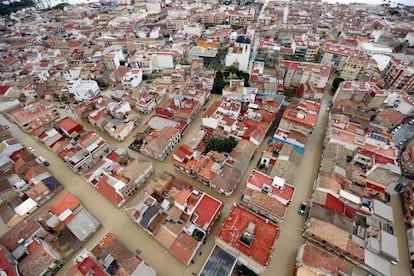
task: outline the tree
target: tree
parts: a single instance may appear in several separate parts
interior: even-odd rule
[[[239,70],[238,66],[234,65],[230,65],[228,68],[228,70],[229,70],[231,74],[238,74]]]
[[[225,82],[223,77],[223,73],[221,71],[217,71],[216,74],[214,81],[213,86],[212,92],[216,94],[220,94],[222,93],[222,89],[227,85],[229,85],[229,82]]]
[[[344,79],[339,77],[337,79],[336,77],[333,81],[332,87],[332,91],[336,91],[339,86],[339,85],[343,80],[344,82]]]
[[[52,96],[53,97],[55,101],[59,101],[60,99],[59,95],[57,93],[53,93]]]
[[[213,151],[230,153],[238,143],[233,137],[227,138],[223,137],[211,136],[204,140],[204,142],[206,146],[205,152]]]

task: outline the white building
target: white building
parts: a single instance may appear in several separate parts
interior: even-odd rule
[[[225,64],[226,66],[237,65],[239,69],[239,70],[246,71],[248,70],[250,54],[251,40],[247,37],[243,36],[239,36],[236,40],[233,47],[230,47],[229,50],[228,54],[226,56]]]
[[[192,35],[200,37],[204,28],[201,25],[197,24],[195,25],[184,25],[183,32],[185,34]]]
[[[59,4],[66,3],[73,5],[81,4],[95,2],[99,2],[99,0],[64,0],[66,1],[58,0],[33,0],[33,2],[36,8],[39,9],[44,9],[51,8]]]
[[[68,82],[67,84],[67,88],[69,92],[69,93],[74,95],[74,99],[79,102],[87,99],[91,99],[99,95],[100,94],[100,90],[98,85],[96,81],[92,80],[84,80],[76,79],[78,80],[73,80]]]
[[[148,13],[159,13],[161,10],[161,1],[159,0],[149,0],[145,1],[145,7]]]
[[[156,52],[151,55],[151,67],[155,70],[161,70],[170,68],[174,68],[174,53],[172,52]]]
[[[126,72],[122,80],[122,83],[125,90],[126,90],[130,88],[134,88],[138,86],[142,81],[143,75],[142,71],[139,69],[133,69],[127,72]]]

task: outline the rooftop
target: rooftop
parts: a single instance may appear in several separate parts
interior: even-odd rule
[[[250,257],[262,265],[267,266],[270,260],[273,247],[279,234],[279,227],[265,221],[266,220],[251,212],[241,207],[235,206],[223,223],[216,237],[217,240],[222,240],[236,250]],[[255,237],[248,247],[243,240],[243,234],[248,227],[251,224],[255,225],[252,235]]]
[[[81,204],[80,200],[74,195],[70,192],[67,192],[66,194],[57,200],[53,204],[49,206],[49,208],[55,215],[59,217],[62,215],[62,220],[66,219],[71,215],[73,210]]]
[[[132,275],[133,273],[138,267],[141,262],[141,259],[137,257],[134,253],[130,252],[127,248],[110,233],[106,233],[100,240],[97,244],[90,252],[96,257],[98,261],[105,261],[110,255],[115,259],[118,266],[118,271],[119,275]]]
[[[285,183],[285,180],[279,177],[275,176],[273,178],[261,172],[254,170],[250,175],[247,181],[247,183],[252,185],[262,190],[265,184],[270,188],[269,193],[274,196],[282,199],[286,201],[292,200],[294,194],[295,188],[289,184]]]
[[[317,122],[318,116],[319,115],[307,112],[297,109],[298,108],[287,107],[284,112],[283,114],[283,118],[309,127],[311,128],[315,127]]]
[[[302,266],[310,268],[313,270],[315,269],[324,273],[333,275],[337,275],[339,271],[344,273],[348,275],[352,275],[352,265],[343,259],[321,248],[316,246],[311,243],[307,242],[301,246],[298,252],[297,261],[297,266]]]
[[[193,223],[201,227],[205,230],[209,229],[211,225],[213,222],[213,220],[223,207],[223,202],[213,197],[206,193],[203,193],[202,197],[201,198],[195,208],[194,213],[193,211],[193,216],[196,215],[197,217],[193,221]]]

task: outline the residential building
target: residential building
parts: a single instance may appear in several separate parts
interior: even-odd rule
[[[123,77],[122,82],[123,88],[126,90],[137,87],[142,81],[143,72],[139,69],[132,69],[129,71],[127,71]]]
[[[130,95],[130,99],[135,109],[142,113],[147,114],[153,111],[158,103],[160,103],[164,97],[166,93],[166,89],[161,87],[147,87],[140,89],[135,89]]]
[[[39,102],[34,102],[30,104],[22,107],[10,112],[7,114],[8,118],[18,125],[25,131],[30,133],[39,128],[45,125],[53,122],[59,119],[60,115],[56,108],[52,106],[48,106],[44,105]]]
[[[33,219],[28,219],[20,222],[14,226],[3,235],[0,238],[0,242],[8,251],[12,253],[12,257],[17,260],[19,260],[23,258],[25,254],[24,242],[29,242],[35,238],[46,240],[51,236],[49,232],[47,232],[37,220]]]
[[[84,129],[82,125],[71,117],[65,117],[57,122],[56,125],[57,129],[61,131],[63,135],[67,138],[74,138],[78,136],[82,133]]]
[[[202,14],[202,22],[205,24],[223,24],[226,18],[226,16],[224,12],[221,12],[209,11]]]
[[[332,274],[330,275],[339,274],[351,275],[355,269],[355,267],[345,260],[311,243],[307,242],[300,246],[297,253],[295,271],[294,276],[313,274],[315,270],[324,274]]]
[[[347,231],[338,225],[313,217],[311,217],[306,224],[304,233],[305,237],[319,245],[326,247],[333,250],[352,263],[361,267],[365,270],[374,273],[380,273],[384,275],[392,275],[391,270],[391,263],[382,254],[383,250],[387,250],[391,248],[398,248],[395,238],[393,239],[389,239],[392,235],[380,230],[370,237],[362,237],[368,239],[363,243],[357,243],[358,237]],[[388,244],[381,244],[384,242]]]
[[[201,155],[198,151],[187,146],[181,146],[173,153],[173,161],[175,168],[190,176],[195,178],[202,183],[209,186],[212,189],[227,196],[231,195],[238,184],[242,175],[242,173],[247,167],[256,150],[256,145],[248,140],[240,140],[236,147],[229,153],[227,157],[217,152],[213,151],[208,152],[206,155]]]
[[[0,271],[1,271],[6,274],[4,275],[13,276],[17,276],[18,271],[17,262],[10,253],[5,247],[1,245],[0,248]]]
[[[284,86],[288,89],[298,90],[302,84],[303,88],[297,92],[299,97],[320,98],[322,97],[324,89],[327,85],[331,71],[331,65],[326,65],[306,62],[286,61],[281,61],[280,63],[279,78],[282,82]],[[308,89],[303,89],[308,87]]]
[[[245,10],[237,9],[233,10],[229,12],[229,16],[228,21],[229,19],[229,24],[235,26],[247,26],[253,22],[255,15],[255,11],[254,7],[249,9],[243,9]]]
[[[289,205],[293,198],[295,190],[294,186],[286,183],[285,179],[275,176],[273,178],[254,169],[248,178],[246,187],[243,194],[241,203],[253,211],[275,222],[281,222],[285,216]]]
[[[403,90],[411,94],[414,90],[414,68],[413,61],[408,62],[402,59],[393,58],[388,64],[385,69],[383,73],[384,74],[386,83],[390,86],[394,88]]]
[[[129,251],[126,246],[119,241],[113,234],[107,232],[104,236],[100,238],[94,247],[89,252],[85,249],[74,258],[74,265],[70,271],[72,275],[78,276],[83,275],[94,275],[103,276],[108,274],[125,273],[128,275],[142,275],[155,276],[156,272],[152,267],[145,263],[143,259],[135,254]]]
[[[118,69],[121,65],[121,61],[124,61],[125,59],[124,55],[121,49],[116,49],[118,50],[112,50],[106,53],[104,57],[103,56],[103,61],[105,65],[106,68],[109,69],[113,70]]]
[[[188,266],[190,264],[220,213],[224,203],[211,196],[196,189],[183,180],[176,178],[167,172],[163,172],[154,176],[148,184],[147,191],[143,191],[130,201],[124,209],[133,221],[145,230],[166,248],[169,252],[175,256],[184,264]],[[149,190],[153,194],[148,194]]]
[[[175,146],[179,142],[181,138],[181,134],[178,128],[174,127],[165,127],[160,130],[156,130],[152,132],[145,137],[142,145],[140,151],[141,153],[157,160],[161,161],[165,160],[165,159]]]
[[[300,36],[293,36],[292,39],[291,47],[294,53],[293,56],[293,60],[297,61],[314,62],[318,62],[314,60],[317,56],[320,47],[319,42],[317,37],[313,35],[303,34]]]
[[[349,56],[346,60],[343,68],[340,74],[340,78],[342,78],[345,80],[350,81],[359,80],[359,75],[368,67],[369,63],[369,59],[367,58],[353,56]]]
[[[210,253],[208,258],[204,264],[199,274],[200,275],[215,275],[217,271],[220,271],[220,275],[225,276],[231,276],[237,262],[236,257],[226,251],[215,245],[213,249]]]
[[[27,256],[19,262],[19,271],[24,275],[41,275],[45,273],[48,274],[55,274],[63,265],[63,260],[57,249],[53,248],[50,244],[42,240],[43,239],[34,238],[29,241],[26,248],[25,248]]]
[[[334,70],[342,71],[348,58],[349,57],[358,56],[360,52],[356,47],[349,46],[347,45],[327,42],[322,46],[321,52],[322,54],[321,64],[327,64],[331,65]]]
[[[33,132],[33,135],[37,136],[40,141],[48,147],[50,148],[53,147],[54,144],[64,139],[64,136],[60,133],[53,127],[45,128],[47,127],[41,129],[37,129],[39,130]]]
[[[0,130],[0,133],[5,135],[1,135],[0,140],[0,156],[1,158],[5,158],[13,160],[17,159],[19,154],[26,150],[25,149],[22,144],[20,144],[18,140],[16,138],[12,137],[10,133],[6,130]]]
[[[401,202],[403,207],[404,221],[407,224],[412,227],[414,224],[414,213],[413,208],[414,202],[412,201],[412,197],[414,185],[414,181],[411,181],[405,185],[403,190],[401,194],[400,195]]]
[[[320,104],[312,101],[301,101],[303,102],[295,107],[287,107],[284,111],[278,127],[273,136],[279,142],[284,143],[288,143],[301,148],[304,148],[307,140],[316,125],[320,108]]]
[[[279,227],[271,223],[257,215],[239,206],[234,206],[229,215],[224,221],[216,237],[216,245],[237,258],[237,262],[245,266],[257,274],[263,273],[269,265],[273,248],[279,235]]]
[[[96,81],[92,80],[84,80],[76,79],[67,82],[67,89],[69,93],[73,95],[74,99],[79,102],[89,99],[92,99],[96,97],[100,94],[100,89]]]
[[[45,222],[48,227],[56,232],[60,232],[63,228],[67,227],[80,241],[85,241],[91,237],[101,226],[99,222],[90,214],[82,204],[78,198],[70,192],[67,192],[64,196],[60,198],[48,207],[49,217],[47,221]]]
[[[413,260],[414,262],[414,256],[413,258],[414,252],[414,233],[413,228],[409,228],[406,233],[407,235],[408,246],[410,265],[411,270],[412,274],[414,270]]]
[[[332,101],[334,107],[333,109],[339,108],[342,112],[346,106],[354,110],[354,116],[358,116],[356,109],[369,110],[378,108],[383,105],[384,101],[388,99],[389,102],[392,103],[393,97],[389,97],[387,93],[379,88],[378,86],[371,84],[367,82],[347,81],[342,81],[339,86]],[[401,110],[407,109],[401,105]],[[333,110],[332,113],[337,113],[337,112]],[[398,103],[394,102],[393,101],[393,105]],[[397,98],[393,98],[396,102]]]
[[[287,144],[281,144],[282,146],[280,150],[277,149],[277,147],[272,147],[272,144],[269,148],[274,150],[278,152],[277,158],[269,174],[272,177],[277,176],[285,179],[287,183],[295,183],[296,177],[300,171],[299,169],[301,165],[302,159],[302,155],[300,150],[295,149],[294,145],[286,143]],[[267,164],[272,163],[270,159]],[[274,144],[280,142],[275,142]]]
[[[351,179],[367,189],[367,192],[371,194],[378,194],[379,197],[384,198],[386,187],[395,180],[396,180],[401,173],[401,169],[397,161],[398,153],[394,145],[390,143],[390,138],[384,133],[379,133],[367,131],[362,129],[360,124],[349,122],[348,120],[340,119],[341,115],[335,115],[332,119],[331,123],[327,131],[326,141],[342,145],[350,152],[349,157],[351,161],[353,174]]]
[[[93,167],[84,174],[84,176],[89,183],[94,187],[113,204],[118,207],[122,206],[128,198],[132,196],[141,185],[146,181],[153,171],[152,163],[140,158],[127,160],[124,166],[112,160],[117,160],[118,152],[114,150],[105,157]]]

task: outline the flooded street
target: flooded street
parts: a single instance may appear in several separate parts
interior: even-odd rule
[[[49,171],[64,185],[64,189],[57,198],[70,191],[78,197],[87,209],[103,226],[85,245],[85,249],[91,249],[96,243],[107,231],[112,232],[132,253],[138,248],[142,251],[141,257],[157,271],[158,275],[191,275],[199,272],[214,244],[214,238],[224,218],[228,215],[232,205],[240,200],[248,176],[255,167],[266,144],[267,138],[263,142],[244,174],[236,191],[229,197],[216,193],[185,175],[175,170],[171,161],[171,155],[162,163],[151,159],[131,150],[127,150],[132,157],[141,157],[151,161],[154,165],[155,172],[160,172],[164,170],[174,173],[177,177],[186,179],[199,189],[209,193],[226,202],[219,220],[214,225],[201,250],[202,254],[195,257],[195,263],[187,267],[180,262],[153,238],[129,219],[122,209],[114,206],[93,188],[80,176],[67,167],[55,154],[35,139],[21,131],[17,126],[6,121],[4,117],[0,114],[0,122],[9,124],[11,133],[26,147],[33,146],[35,150],[34,155],[43,155],[50,163]],[[305,218],[297,214],[298,207],[301,201],[309,201],[319,165],[323,140],[328,119],[326,108],[327,100],[325,99],[322,105],[318,123],[312,134],[306,147],[300,170],[295,183],[291,183],[296,187],[295,195],[283,223],[280,224],[281,232],[273,253],[269,268],[263,275],[292,275],[294,270],[296,253],[299,246],[306,240],[301,236]],[[395,275],[408,275],[408,258],[401,255],[403,250],[407,251],[405,239],[400,239],[400,249],[401,263],[394,268]],[[203,111],[195,119],[185,134],[180,144],[190,142],[198,133]],[[97,131],[112,147],[119,147],[126,148],[134,139],[132,134],[122,143],[117,142],[101,132]],[[401,218],[401,208],[395,207],[394,214],[398,225]],[[405,234],[402,227],[396,227],[397,236]],[[65,265],[58,275],[65,275],[69,265]],[[399,199],[393,195],[393,206],[398,205]],[[82,122],[86,129],[96,130],[87,123]],[[1,235],[7,230],[4,225],[0,225]],[[208,103],[207,106],[211,105],[218,96],[214,96]],[[79,120],[70,110],[63,111]],[[144,123],[151,115],[143,116]],[[49,205],[56,199],[53,199],[45,205]],[[400,270],[396,271],[395,269],[405,266]]]

